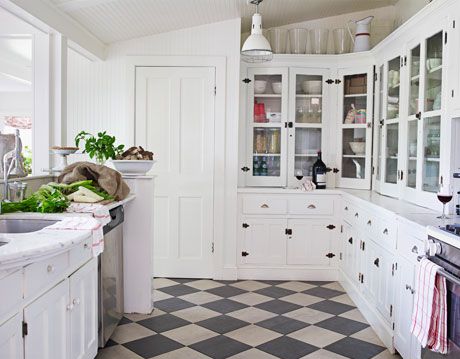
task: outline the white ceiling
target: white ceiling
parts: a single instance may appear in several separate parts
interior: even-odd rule
[[[250,27],[251,16],[255,9],[254,5],[248,5],[246,0],[46,0],[69,15],[103,42],[108,43],[191,27],[221,21],[238,17],[242,17],[242,30],[247,32]],[[259,8],[263,16],[263,27],[267,28],[299,22],[381,7],[394,4],[399,0],[265,0]]]

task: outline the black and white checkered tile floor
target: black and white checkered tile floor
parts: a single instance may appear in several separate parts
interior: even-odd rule
[[[338,282],[260,281],[238,281],[234,282],[188,279],[169,279],[159,278],[154,280],[155,311],[150,315],[126,315],[114,333],[106,348],[100,350],[97,359],[122,359],[159,358],[181,359],[218,358],[252,359],[272,358],[295,359],[299,358],[324,359],[352,358],[357,359],[379,359],[400,358],[390,355]]]

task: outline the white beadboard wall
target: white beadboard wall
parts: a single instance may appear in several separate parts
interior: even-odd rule
[[[225,56],[227,61],[227,71],[226,88],[217,90],[226,92],[225,192],[225,213],[224,266],[229,268],[227,273],[235,273],[236,257],[236,219],[237,209],[236,196],[237,192],[238,138],[240,38],[241,20],[239,18],[221,22],[115,43],[109,47],[107,60],[103,62],[92,62],[71,50],[68,57],[68,92],[67,145],[73,144],[74,135],[83,129],[90,132],[105,130],[117,137],[118,141],[128,146],[134,144],[134,136],[127,118],[127,80],[126,55],[189,56]]]

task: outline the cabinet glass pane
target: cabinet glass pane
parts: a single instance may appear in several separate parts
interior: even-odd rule
[[[282,87],[282,75],[254,75],[254,100],[253,121],[256,123],[281,122]]]
[[[424,150],[423,167],[423,190],[429,192],[437,192],[437,188],[439,175],[440,157],[440,116],[424,118],[423,131]]]
[[[312,176],[312,166],[315,161],[317,157],[317,153],[321,148],[321,129],[311,128],[296,128],[295,139],[295,176]]]
[[[400,56],[388,62],[387,87],[388,92],[387,99],[387,119],[394,119],[399,118],[400,92]]]
[[[297,123],[322,123],[322,76],[318,75],[296,75],[296,105],[295,112],[296,110],[295,121]]]
[[[255,127],[253,137],[253,176],[279,176],[280,172],[281,128],[269,128]]]
[[[349,75],[344,77],[344,93],[343,124],[362,124],[366,123],[367,97],[367,74],[359,74],[355,75]]]
[[[376,140],[377,152],[376,175],[377,180],[381,181],[381,167],[382,147],[381,143],[382,135],[382,126],[379,122],[377,125],[377,136]],[[384,84],[383,80],[384,72],[384,66],[382,65],[379,69],[379,77],[380,81],[379,86],[378,101],[379,99],[378,114],[378,121],[383,121],[383,110],[384,88]]]
[[[416,188],[417,160],[417,149],[418,127],[418,120],[412,120],[408,122],[408,155],[407,182],[407,186],[411,188]]]
[[[399,125],[400,124],[396,123],[386,125],[386,147],[385,170],[385,182],[395,184],[397,183],[397,177],[398,153],[398,147],[399,129]]]
[[[413,115],[419,112],[419,99],[420,77],[420,45],[419,45],[410,51],[410,73],[409,106],[409,115]]]
[[[343,150],[342,157],[342,177],[346,178],[361,179],[365,178],[365,166],[366,136],[366,128],[357,128],[355,129],[343,129],[343,142],[342,146]]]
[[[425,111],[439,110],[441,106],[442,71],[443,55],[442,51],[443,45],[443,33],[439,31],[439,33],[426,40],[426,55],[425,78],[426,83],[425,86]]]

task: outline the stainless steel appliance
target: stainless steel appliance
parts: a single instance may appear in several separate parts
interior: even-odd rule
[[[104,251],[99,257],[98,283],[99,287],[98,291],[99,303],[99,347],[104,347],[123,315],[124,305],[123,264],[123,232],[124,210],[122,205],[110,210],[111,221],[103,227],[104,237]]]
[[[438,270],[438,274],[446,278],[447,288],[447,305],[448,309],[447,313],[448,329],[448,354],[444,355],[432,352],[427,349],[422,349],[421,357],[424,359],[439,358],[451,359],[456,358],[460,358],[460,248],[460,224],[450,224],[440,228],[428,227],[427,258],[438,265],[443,269]]]

